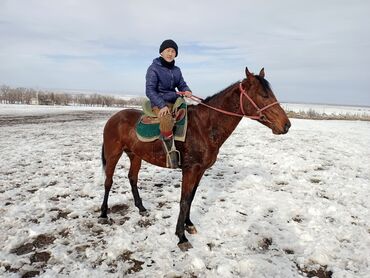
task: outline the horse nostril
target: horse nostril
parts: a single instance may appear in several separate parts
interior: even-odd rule
[[[290,122],[289,122],[285,124],[284,129],[284,130],[286,134],[291,126]]]

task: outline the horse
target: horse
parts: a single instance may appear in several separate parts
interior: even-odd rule
[[[197,105],[188,105],[188,127],[185,142],[175,141],[176,148],[181,154],[180,166],[182,173],[180,208],[175,233],[179,239],[178,246],[183,252],[193,247],[185,235],[185,231],[191,234],[198,233],[190,217],[190,208],[203,174],[215,163],[220,148],[226,140],[232,133],[244,116],[251,118],[270,128],[274,134],[287,134],[291,124],[285,112],[277,101],[269,83],[265,78],[265,73],[263,67],[258,75],[251,73],[246,66],[245,72],[246,78],[231,85],[218,93],[203,100]],[[136,109],[125,109],[113,115],[107,122],[104,128],[102,152],[102,160],[105,173],[105,190],[100,217],[107,218],[109,193],[113,183],[113,177],[116,165],[124,151],[130,160],[130,168],[128,174],[135,205],[141,214],[147,214],[137,187],[138,175],[143,160],[151,164],[161,167],[166,167],[166,154],[162,146],[162,142],[158,140],[151,142],[141,142],[136,135],[135,126],[144,112]]]

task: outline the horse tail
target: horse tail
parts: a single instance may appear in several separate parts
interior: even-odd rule
[[[104,143],[102,145],[102,149],[101,154],[102,166],[105,173],[106,161],[104,151]]]

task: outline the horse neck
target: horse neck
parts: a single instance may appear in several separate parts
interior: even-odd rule
[[[221,146],[236,128],[242,118],[237,116],[227,115],[221,112],[205,107],[201,109],[207,109],[208,115],[208,126],[210,129],[209,135],[212,141]],[[236,83],[229,88],[211,98],[207,103],[208,105],[227,111],[235,113],[241,113],[240,104],[239,83]]]

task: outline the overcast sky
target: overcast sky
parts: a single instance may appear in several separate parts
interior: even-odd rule
[[[165,39],[171,38],[179,44],[179,55],[175,62],[182,70],[185,79],[195,95],[203,97],[213,94],[245,76],[244,70],[246,65],[253,72],[258,73],[261,68],[265,67],[266,77],[280,101],[370,105],[370,0],[332,1],[315,0],[311,1],[292,0],[268,1],[230,0],[226,1],[208,0],[167,1],[159,0],[59,0],[0,0],[0,83],[14,87],[18,86],[55,89],[93,90],[115,93],[145,95],[145,73],[152,60],[157,57],[160,43]]]

